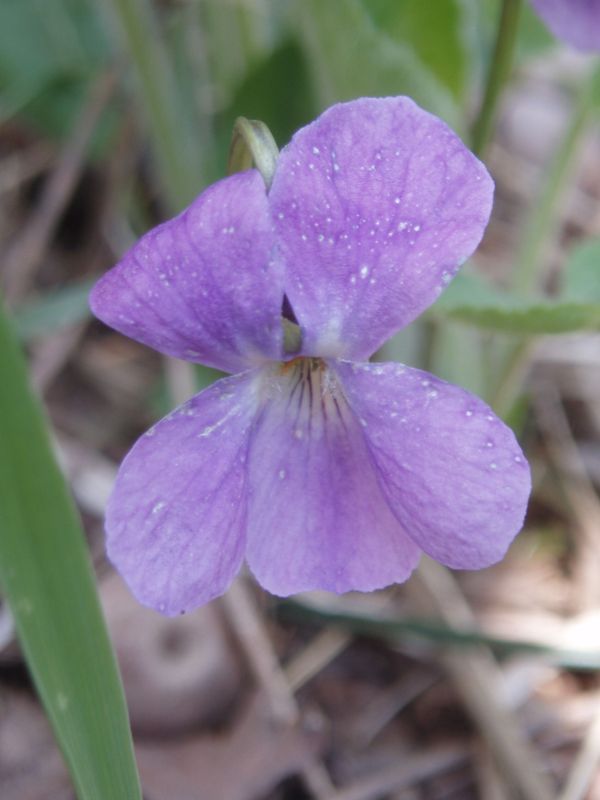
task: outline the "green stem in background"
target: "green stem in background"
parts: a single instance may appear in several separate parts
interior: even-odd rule
[[[341,629],[358,636],[368,636],[387,640],[404,642],[408,640],[419,639],[439,647],[466,648],[489,646],[501,656],[524,654],[541,657],[550,663],[574,669],[597,670],[600,665],[600,653],[596,650],[569,650],[547,643],[496,636],[473,628],[457,628],[437,619],[423,617],[393,616],[310,604],[302,601],[289,599],[280,601],[275,606],[275,614],[281,619],[308,624],[315,624]]]
[[[538,339],[537,337],[523,337],[518,339],[516,344],[511,343],[508,349],[503,351],[504,358],[501,368],[501,374],[496,384],[489,402],[500,417],[506,420],[508,418],[521,389],[531,356]]]
[[[576,98],[575,106],[571,119],[555,156],[550,166],[539,201],[534,205],[534,209],[527,224],[517,261],[514,280],[516,290],[521,294],[527,294],[536,288],[541,259],[545,248],[551,239],[557,206],[571,169],[572,163],[596,102],[596,87],[600,78],[600,67],[597,67],[587,81],[583,82]]]
[[[197,4],[203,26],[206,31],[206,41],[208,49],[208,59],[211,74],[215,79],[215,83],[225,98],[230,99],[236,88],[247,74],[248,64],[243,32],[240,26],[240,20],[235,2],[210,1]]]
[[[148,0],[110,0],[120,27],[127,53],[135,69],[151,132],[162,185],[171,206],[176,209],[191,201],[200,189],[200,170],[196,166],[198,159],[190,159],[191,154],[187,152],[187,138],[183,123],[184,115],[178,113],[176,86],[170,63],[160,38],[158,25]]]
[[[583,135],[597,106],[598,86],[600,82],[600,65],[580,87],[571,119],[549,169],[543,190],[527,224],[517,261],[514,279],[515,290],[520,294],[527,295],[537,288],[540,270],[543,266],[543,253],[552,240],[557,208]],[[501,416],[506,417],[515,402],[535,341],[530,338],[523,338],[510,346],[504,353],[501,375],[493,394],[492,405]]]
[[[503,0],[493,53],[489,68],[483,101],[478,115],[473,126],[471,147],[477,155],[482,155],[491,137],[496,116],[498,103],[502,89],[509,75],[512,62],[521,5],[521,0]]]

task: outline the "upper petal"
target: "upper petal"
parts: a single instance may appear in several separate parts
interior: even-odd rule
[[[420,551],[406,535],[390,510],[377,481],[359,424],[349,410],[332,374],[318,360],[300,359],[285,366],[274,366],[264,378],[261,403],[262,411],[253,433],[249,457],[248,563],[259,582],[272,593],[284,596],[312,588],[339,592],[376,589],[406,579],[418,561]]]
[[[164,353],[232,372],[240,371],[265,359],[281,357],[282,340],[280,316],[283,297],[283,278],[281,269],[273,260],[274,237],[263,179],[253,170],[230,176],[209,187],[180,215],[147,233],[95,287],[91,297],[91,309],[104,322],[119,331]]]
[[[410,322],[435,300],[440,291],[479,244],[491,210],[493,183],[485,168],[441,120],[419,108],[409,97],[367,98],[333,106],[314,122],[299,131],[282,151],[269,197],[286,270],[285,291],[304,332],[304,350],[307,354],[362,359],[372,354],[392,333]]]
[[[600,51],[600,0],[532,0],[533,6],[555,36],[581,50],[588,51]]]
[[[338,362],[335,366],[350,406],[363,421],[363,428],[385,495],[407,534],[427,553],[448,566],[459,568],[480,568],[499,561],[522,526],[531,486],[529,467],[512,431],[478,398],[425,372],[395,364],[353,364]]]
[[[222,379],[168,415],[140,438],[122,463],[106,513],[107,552],[139,601],[169,615],[194,608],[223,593],[239,569],[245,552],[246,502],[246,461],[249,429],[254,413],[254,371],[243,375]]]

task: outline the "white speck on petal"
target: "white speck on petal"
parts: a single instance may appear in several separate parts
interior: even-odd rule
[[[286,473],[285,469],[280,469],[278,475],[279,475],[279,479],[282,480],[286,477]]]
[[[313,154],[318,155],[320,152],[319,148],[315,146],[313,146],[312,151]]]
[[[360,269],[360,276],[363,280],[364,279],[368,276],[369,272],[369,267],[365,265],[362,265]]]
[[[167,505],[165,501],[160,501],[156,503],[152,509],[152,514],[156,514],[157,513],[163,508]]]

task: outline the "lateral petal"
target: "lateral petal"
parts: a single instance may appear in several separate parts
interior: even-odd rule
[[[174,615],[198,606],[223,593],[239,569],[245,553],[247,504],[246,462],[250,428],[255,412],[256,371],[220,380],[165,417],[138,440],[121,465],[106,515],[107,553],[139,601],[167,615]]]
[[[230,372],[237,372],[282,355],[281,309],[283,298],[283,275],[273,256],[274,234],[263,180],[255,170],[233,175],[210,186],[180,215],[150,231],[95,286],[90,300],[93,313],[114,329],[159,351],[186,360],[205,364]]]
[[[522,526],[531,487],[529,467],[512,431],[479,398],[428,373],[393,363],[356,364],[337,362],[334,366],[350,406],[363,422],[363,428],[385,497],[405,531],[424,552],[450,567],[465,569],[482,568],[500,560]]]

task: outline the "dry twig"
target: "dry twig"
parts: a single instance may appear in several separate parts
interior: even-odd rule
[[[100,76],[92,88],[89,98],[83,109],[70,137],[63,147],[55,167],[45,185],[37,206],[25,226],[23,233],[13,244],[3,259],[2,270],[5,276],[5,296],[11,304],[23,296],[63,212],[72,195],[82,171],[90,142],[99,120],[116,87],[116,74],[112,71]]]
[[[468,653],[459,653],[448,651],[442,654],[442,662],[461,696],[466,706],[487,742],[507,780],[524,800],[551,800],[556,794],[543,772],[536,756],[523,734],[516,719],[499,699],[501,687],[501,673],[489,650],[481,647]],[[455,628],[466,627],[473,629],[474,619],[466,600],[456,582],[446,569],[432,561],[423,560],[420,567],[406,586],[412,600],[422,613],[439,617]]]

